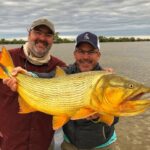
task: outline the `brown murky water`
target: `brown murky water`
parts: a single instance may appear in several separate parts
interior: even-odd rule
[[[101,43],[101,51],[102,55],[100,61],[101,65],[105,67],[110,67],[114,68],[115,72],[121,74],[125,75],[136,80],[143,82],[148,85],[150,86],[150,42],[125,42],[123,43]],[[148,110],[148,111],[141,115],[133,117],[122,117],[119,122],[116,126],[116,128],[118,139],[116,147],[116,150],[150,150],[150,110]],[[52,54],[60,58],[69,64],[73,62],[73,56],[74,44],[55,44],[52,48]],[[56,133],[55,138],[55,150],[60,150],[59,146],[62,140],[62,136],[61,131],[60,131]],[[11,48],[16,47],[19,45],[6,45],[6,47]],[[1,50],[1,46],[0,44],[0,48]]]

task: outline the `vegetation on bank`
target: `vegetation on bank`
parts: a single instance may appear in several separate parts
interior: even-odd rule
[[[147,38],[147,39],[136,38],[132,37],[128,38],[130,37],[119,37],[121,38],[110,37],[108,38],[104,36],[99,36],[100,42],[129,42],[142,41],[150,41],[150,39]]]
[[[130,37],[131,38],[127,37],[122,37],[118,38],[112,37],[99,36],[100,43],[101,42],[128,42],[143,41],[150,41],[150,39],[145,39]],[[15,39],[11,40],[7,40],[3,38],[1,39],[0,40],[0,44],[23,44],[27,41],[21,39],[19,40]],[[58,31],[55,35],[55,41],[53,42],[58,43],[72,43],[76,41],[70,39],[64,38],[60,38]]]

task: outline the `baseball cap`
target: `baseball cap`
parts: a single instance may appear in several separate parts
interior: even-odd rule
[[[40,25],[44,25],[48,27],[53,33],[54,35],[55,31],[54,24],[45,18],[39,18],[41,19],[34,20],[31,25],[30,27],[30,31],[31,30]]]
[[[77,36],[76,41],[75,47],[78,47],[79,44],[84,42],[87,43],[91,44],[95,49],[99,49],[100,51],[100,46],[99,39],[96,35],[90,32],[85,32]]]

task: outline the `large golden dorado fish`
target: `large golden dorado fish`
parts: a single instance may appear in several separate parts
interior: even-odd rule
[[[109,125],[111,125],[114,119],[114,116],[131,116],[139,114],[143,112],[150,107],[150,97],[144,98],[143,95],[150,92],[150,87],[147,87],[142,84],[130,79],[118,75],[100,71],[94,71],[81,73],[70,75],[64,75],[64,73],[58,69],[56,72],[57,77],[51,79],[47,79],[30,77],[24,74],[19,73],[17,76],[18,86],[19,100],[18,98],[20,108],[19,113],[28,113],[38,111],[48,114],[53,115],[53,128],[57,129],[64,125],[69,119],[75,120],[78,119],[82,119],[97,113],[100,115],[100,121],[104,122]],[[11,72],[14,67],[12,60],[5,48],[2,49],[0,64],[0,78],[6,78],[11,77]]]

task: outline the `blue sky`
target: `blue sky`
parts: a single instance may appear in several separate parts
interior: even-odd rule
[[[55,24],[56,31],[60,33],[61,36],[75,36],[80,33],[85,31],[89,31],[93,32],[98,35],[109,36],[150,36],[150,1],[148,0],[87,0],[28,0],[0,0],[0,38],[22,38],[27,37],[27,29],[30,25],[33,20],[42,17],[48,18],[50,20]]]

